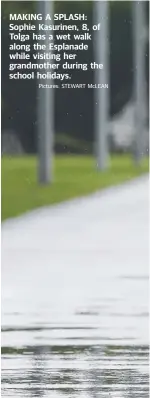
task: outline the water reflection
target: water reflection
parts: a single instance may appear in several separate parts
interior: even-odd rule
[[[148,191],[146,182],[139,183],[99,198],[98,194],[92,198],[55,210],[44,210],[43,216],[36,214],[14,223],[6,223],[2,230],[2,396],[14,398],[32,397],[57,398],[148,398],[148,288]]]
[[[6,347],[2,347],[2,364],[3,372],[2,376],[3,396],[30,397],[46,397],[50,396],[63,397],[85,397],[89,398],[102,397],[139,397],[148,397],[148,346],[130,346],[104,345],[92,347],[93,346],[78,346],[64,345],[62,346],[43,346],[25,347],[21,350],[14,348],[10,349]]]

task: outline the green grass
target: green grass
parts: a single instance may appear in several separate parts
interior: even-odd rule
[[[2,220],[20,215],[25,212],[39,207],[56,203],[80,196],[88,194],[97,190],[105,188],[109,186],[119,184],[138,176],[143,173],[147,173],[149,168],[149,163],[148,158],[143,160],[142,164],[136,168],[131,157],[126,155],[120,156],[116,155],[110,159],[111,166],[107,171],[101,172],[97,171],[95,165],[95,160],[89,156],[56,156],[54,163],[54,181],[51,185],[45,186],[39,186],[37,182],[37,158],[32,156],[18,157],[3,157],[1,164],[2,186]]]

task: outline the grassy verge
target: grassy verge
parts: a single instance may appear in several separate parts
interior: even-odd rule
[[[28,156],[18,158],[14,157],[3,157],[1,163],[2,185],[2,220],[20,215],[22,213],[43,206],[56,203],[79,196],[85,195],[95,191],[109,186],[119,184],[149,171],[148,159],[144,159],[140,167],[135,167],[130,156],[125,155],[123,156],[115,156],[111,158],[111,166],[106,172],[100,172],[96,170],[95,161],[91,156],[56,156],[54,163],[54,173],[55,177],[52,185],[44,186],[39,186],[37,182],[37,162],[36,157]]]

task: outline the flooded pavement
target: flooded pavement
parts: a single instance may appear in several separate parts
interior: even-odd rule
[[[2,227],[2,392],[2,397],[89,398],[101,397],[122,398],[148,398],[148,229],[148,178],[143,178],[123,187],[105,191],[83,199],[37,211],[13,221],[5,222]]]

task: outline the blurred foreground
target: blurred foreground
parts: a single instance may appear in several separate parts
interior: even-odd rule
[[[85,199],[78,199],[68,204],[62,204],[46,209],[42,209],[12,221],[6,221],[2,227],[2,397],[18,397],[85,398],[106,397],[131,398],[148,398],[148,200],[148,178],[144,177],[135,182],[125,185],[121,188],[112,188],[102,193],[97,193]]]

